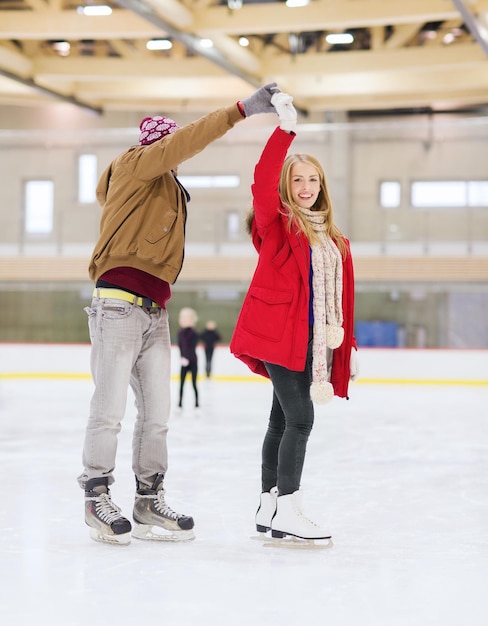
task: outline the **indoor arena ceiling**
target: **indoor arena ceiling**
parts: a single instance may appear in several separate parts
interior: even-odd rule
[[[302,113],[321,113],[333,111],[451,110],[484,108],[488,103],[488,0],[310,0],[305,6],[293,7],[282,1],[258,0],[35,0],[0,0],[0,105],[31,105],[57,98],[99,111],[167,110],[172,111],[206,111],[250,94],[255,87],[275,79],[283,89],[292,93]],[[88,16],[82,9],[104,4],[112,10],[110,15]],[[352,34],[351,43],[329,43],[325,37],[332,34]],[[146,45],[166,45],[160,40],[169,40],[170,50],[150,50]]]

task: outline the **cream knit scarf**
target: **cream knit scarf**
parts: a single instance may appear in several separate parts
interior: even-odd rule
[[[319,404],[325,404],[334,398],[333,385],[328,381],[327,362],[327,348],[334,349],[341,345],[344,337],[342,305],[342,256],[334,241],[326,234],[325,213],[299,208],[301,213],[316,232],[321,243],[311,245],[313,278],[312,277],[313,297],[313,313],[314,317],[313,336],[312,382],[310,390],[311,400]]]

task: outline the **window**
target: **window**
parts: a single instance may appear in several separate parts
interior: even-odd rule
[[[399,208],[401,201],[401,186],[399,182],[395,181],[382,181],[380,184],[380,206],[383,208]]]
[[[26,235],[44,235],[51,234],[53,230],[54,212],[54,185],[52,181],[48,180],[30,180],[25,183],[25,224],[24,226]]]
[[[234,239],[239,236],[240,226],[240,214],[236,211],[228,211],[226,215],[227,221],[227,237],[230,239]]]
[[[467,183],[468,187],[468,206],[484,207],[488,206],[488,181],[470,181]]]
[[[411,187],[411,198],[412,206],[416,208],[444,208],[457,207],[461,208],[470,207],[488,207],[488,181],[414,181]]]
[[[97,159],[96,155],[90,154],[83,154],[79,156],[78,163],[78,203],[94,203],[96,200],[97,172]]]

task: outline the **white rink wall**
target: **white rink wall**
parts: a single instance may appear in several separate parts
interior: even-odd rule
[[[356,384],[373,384],[379,382],[423,384],[427,383],[464,384],[488,384],[488,349],[455,350],[360,348],[358,352],[360,377]],[[0,344],[0,378],[28,378],[32,377],[75,378],[90,376],[90,344]],[[213,363],[213,377],[217,380],[233,379],[242,380],[254,380],[261,378],[252,374],[245,365],[231,355],[227,346],[218,346],[215,351]],[[179,372],[179,350],[173,345],[172,354],[172,376],[177,376]],[[198,348],[200,375],[204,372],[204,357],[203,348]]]

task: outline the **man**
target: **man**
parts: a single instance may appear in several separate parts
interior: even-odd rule
[[[100,235],[90,262],[89,273],[95,285],[91,307],[87,307],[91,343],[91,368],[95,386],[86,432],[82,458],[84,469],[77,481],[85,491],[85,520],[95,541],[128,545],[132,536],[140,539],[181,541],[194,539],[192,517],[174,512],[165,501],[164,479],[167,469],[167,436],[170,401],[171,347],[166,303],[171,295],[170,285],[176,281],[183,263],[188,194],[176,177],[177,167],[231,129],[236,123],[253,114],[275,112],[270,97],[279,90],[275,83],[270,83],[238,103],[215,111],[181,128],[172,120],[163,116],[142,119],[139,143],[115,158],[102,175],[97,187],[97,198],[102,207]],[[125,411],[129,384],[135,393],[137,414],[132,447],[132,468],[137,482],[133,513],[134,529],[111,499],[109,488],[113,481],[118,434]]]

